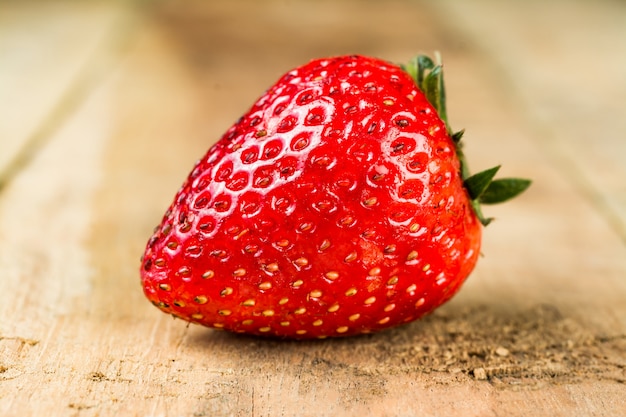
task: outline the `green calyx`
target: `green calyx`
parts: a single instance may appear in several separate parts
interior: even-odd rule
[[[411,60],[408,64],[401,66],[413,79],[418,87],[425,95],[429,102],[433,106],[444,123],[449,134],[455,145],[455,149],[461,165],[461,176],[471,201],[472,207],[478,218],[485,227],[494,219],[483,216],[481,204],[494,204],[506,201],[520,194],[530,186],[531,180],[516,178],[510,178],[494,179],[496,174],[500,167],[499,165],[472,175],[469,170],[467,162],[463,152],[461,140],[464,130],[454,132],[449,125],[446,108],[445,91],[443,76],[443,69],[439,55],[436,54],[437,62],[433,61],[429,56],[420,55]]]

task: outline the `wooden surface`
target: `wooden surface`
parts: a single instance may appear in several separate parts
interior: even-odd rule
[[[153,2],[0,1],[0,403],[0,416],[526,416],[626,416],[626,119],[626,4],[622,1],[403,1],[163,1]],[[347,53],[368,54],[398,62],[435,49],[442,53],[446,66],[451,124],[466,128],[467,153],[475,170],[502,163],[502,174],[534,178],[533,188],[515,202],[487,209],[498,220],[485,231],[482,259],[458,297],[426,319],[382,334],[342,340],[283,342],[236,336],[186,324],[160,313],[143,298],[138,280],[139,259],[149,235],[194,162],[281,73],[314,57]]]

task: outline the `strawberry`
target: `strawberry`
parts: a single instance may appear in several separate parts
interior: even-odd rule
[[[403,68],[378,59],[360,56],[346,56],[315,60],[285,74],[198,161],[150,239],[142,259],[141,277],[145,296],[164,312],[188,321],[235,332],[293,338],[318,338],[369,333],[415,320],[452,298],[474,267],[479,255],[482,225],[491,221],[482,215],[479,204],[499,202],[523,191],[529,184],[527,180],[505,179],[492,181],[498,167],[470,176],[459,144],[463,132],[453,133],[447,124],[441,67],[422,55]]]

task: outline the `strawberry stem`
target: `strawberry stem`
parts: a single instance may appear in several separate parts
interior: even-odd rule
[[[471,205],[476,215],[485,227],[494,219],[485,217],[482,212],[481,204],[494,204],[506,201],[520,194],[530,186],[531,180],[516,178],[493,179],[500,166],[493,167],[473,175],[470,173],[466,158],[463,152],[461,139],[465,130],[454,132],[449,125],[446,106],[445,87],[443,77],[443,68],[440,56],[437,52],[434,60],[424,55],[418,55],[401,68],[411,76],[418,87],[425,95],[427,99],[434,108],[445,125],[447,131],[455,145],[456,154],[460,162],[460,174],[471,201]]]

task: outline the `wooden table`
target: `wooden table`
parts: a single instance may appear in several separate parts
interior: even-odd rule
[[[164,1],[155,2],[0,2],[0,404],[1,416],[592,416],[626,416],[626,3],[618,1],[400,1]],[[457,297],[431,316],[401,328],[366,337],[310,342],[279,342],[232,335],[186,324],[158,312],[145,300],[138,281],[139,258],[149,235],[194,162],[281,73],[314,57],[348,53],[367,54],[402,63],[419,52],[441,51],[446,67],[451,124],[466,128],[466,150],[475,170],[503,163],[502,175],[534,178],[534,186],[516,201],[487,211],[498,220],[486,229],[480,264]]]

